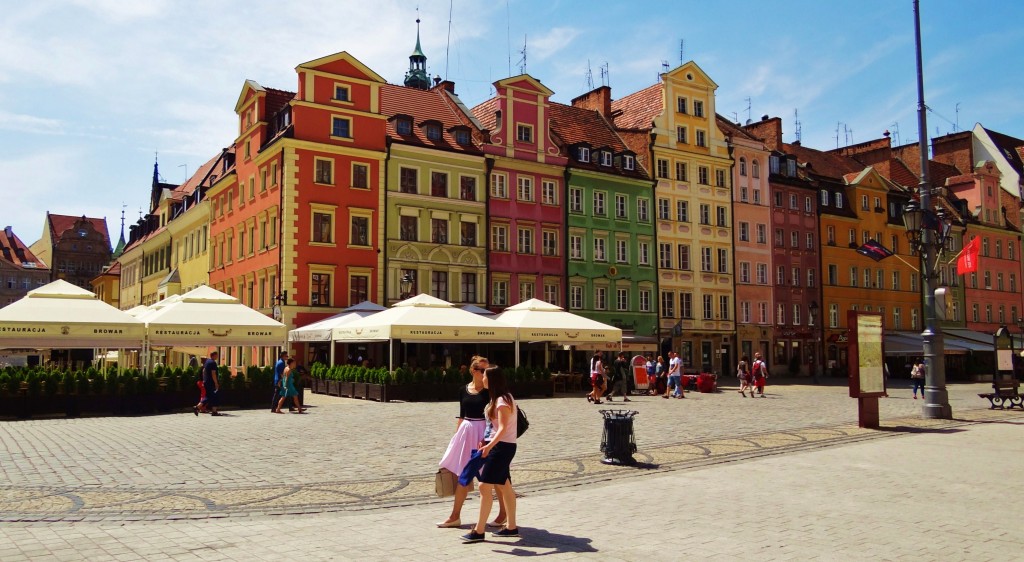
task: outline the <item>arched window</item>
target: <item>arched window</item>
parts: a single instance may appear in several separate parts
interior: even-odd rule
[[[746,176],[747,174],[746,166],[746,162],[745,158],[741,157],[739,160],[739,170],[740,176]]]

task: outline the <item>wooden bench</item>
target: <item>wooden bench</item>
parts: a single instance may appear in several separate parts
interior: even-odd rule
[[[1015,380],[1009,381],[993,381],[993,392],[989,393],[979,393],[979,397],[985,398],[989,400],[991,405],[990,409],[1010,409],[1018,407],[1024,410],[1024,399],[1019,391],[1019,381]]]

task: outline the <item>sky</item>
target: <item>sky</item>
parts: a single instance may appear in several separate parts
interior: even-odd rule
[[[453,80],[460,98],[471,107],[493,96],[492,82],[526,71],[555,92],[553,100],[564,103],[596,86],[610,85],[615,100],[655,83],[661,70],[693,59],[717,84],[717,112],[739,122],[767,115],[782,117],[785,142],[795,140],[794,116],[798,114],[803,145],[825,150],[878,138],[888,129],[901,144],[918,140],[913,8],[911,0],[668,1],[470,0],[297,0],[290,2],[255,0],[0,0],[0,216],[27,245],[41,237],[46,213],[106,217],[113,244],[119,235],[122,209],[130,225],[147,211],[154,159],[158,153],[162,181],[178,184],[234,139],[238,123],[233,108],[246,78],[268,87],[296,91],[296,65],[345,50],[392,83],[402,82],[415,41],[417,15],[429,72]],[[1014,64],[1024,45],[1024,1],[980,0],[966,5],[958,0],[921,0],[928,136],[969,129],[976,123],[1019,138],[1024,137],[1023,81]]]

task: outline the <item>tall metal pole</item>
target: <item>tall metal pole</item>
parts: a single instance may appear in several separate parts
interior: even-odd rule
[[[943,333],[937,323],[935,301],[932,284],[937,278],[934,270],[935,258],[940,250],[936,245],[935,240],[938,233],[922,220],[921,236],[920,267],[922,277],[921,286],[924,312],[923,351],[926,367],[923,413],[925,418],[952,419],[952,413],[946,388]],[[924,94],[921,37],[919,0],[914,0],[916,61],[917,66],[918,114],[919,144],[921,175],[918,188],[921,209],[927,214],[933,212],[931,201],[930,184],[928,170],[928,143],[926,113]]]

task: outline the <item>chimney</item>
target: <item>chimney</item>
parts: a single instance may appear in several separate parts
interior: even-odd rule
[[[435,83],[432,89],[435,89],[439,87],[453,94],[455,93],[454,87],[455,85],[453,81],[447,80],[441,80],[440,77],[435,77]]]
[[[781,118],[777,117],[770,118],[766,114],[761,121],[746,125],[742,128],[757,138],[762,139],[769,150],[781,150],[783,145],[782,136],[782,127]]]
[[[572,106],[599,112],[604,117],[610,119],[611,113],[611,88],[608,86],[601,86],[575,98],[571,102]]]

